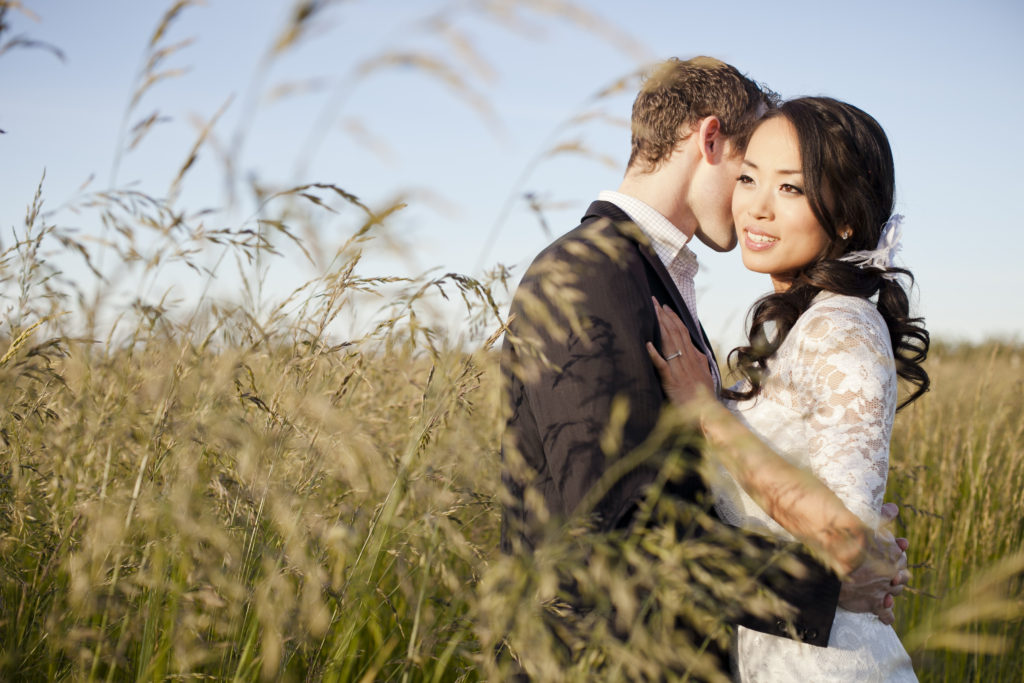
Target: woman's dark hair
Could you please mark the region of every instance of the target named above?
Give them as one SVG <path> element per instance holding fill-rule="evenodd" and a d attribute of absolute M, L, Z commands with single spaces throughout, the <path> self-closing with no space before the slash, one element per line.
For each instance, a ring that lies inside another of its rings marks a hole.
<path fill-rule="evenodd" d="M 930 380 L 922 365 L 927 355 L 930 339 L 922 319 L 910 317 L 908 295 L 903 280 L 913 283 L 912 273 L 902 268 L 861 267 L 837 259 L 851 251 L 874 250 L 894 205 L 894 167 L 891 150 L 885 132 L 873 117 L 853 106 L 824 96 L 793 99 L 768 112 L 764 120 L 782 117 L 794 126 L 799 144 L 805 193 L 812 211 L 828 237 L 828 244 L 817 258 L 792 275 L 787 290 L 763 296 L 751 309 L 748 345 L 736 348 L 729 355 L 731 367 L 750 382 L 746 391 L 722 391 L 727 398 L 746 399 L 759 395 L 767 360 L 775 353 L 799 317 L 821 290 L 866 298 L 876 297 L 877 307 L 888 328 L 898 376 L 912 384 L 911 393 L 898 407 L 906 406 L 929 390 Z M 773 320 L 776 332 L 770 340 L 764 326 Z M 838 235 L 848 229 L 852 232 L 847 240 Z M 899 275 L 894 280 L 882 274 Z"/>

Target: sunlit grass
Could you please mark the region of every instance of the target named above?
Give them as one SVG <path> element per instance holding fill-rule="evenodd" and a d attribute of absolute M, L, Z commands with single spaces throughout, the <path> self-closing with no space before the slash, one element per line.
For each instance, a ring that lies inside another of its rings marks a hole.
<path fill-rule="evenodd" d="M 1024 671 L 1024 630 L 1020 621 L 1024 613 L 1024 555 L 1021 550 L 1024 545 L 1024 433 L 1024 350 L 1019 344 L 994 342 L 974 347 L 937 345 L 927 365 L 934 387 L 925 398 L 898 416 L 894 430 L 889 498 L 902 504 L 901 522 L 912 543 L 910 561 L 918 566 L 912 583 L 919 593 L 901 604 L 897 623 L 909 646 L 938 650 L 920 654 L 917 661 L 928 673 L 925 680 L 1018 680 Z"/>
<path fill-rule="evenodd" d="M 686 542 L 672 553 L 673 539 L 645 540 L 664 553 L 645 576 L 593 545 L 573 543 L 530 563 L 496 554 L 499 412 L 494 351 L 426 350 L 396 324 L 386 336 L 332 349 L 312 344 L 293 329 L 256 333 L 240 321 L 220 321 L 222 332 L 196 339 L 187 329 L 138 340 L 133 348 L 105 348 L 76 339 L 13 341 L 0 370 L 2 462 L 2 668 L 8 678 L 150 680 L 188 673 L 245 679 L 474 680 L 497 665 L 484 646 L 515 632 L 550 680 L 573 660 L 582 681 L 587 667 L 631 653 L 648 667 L 678 659 L 685 645 L 648 630 L 652 620 L 628 616 L 635 630 L 623 647 L 597 618 L 589 635 L 561 634 L 582 649 L 567 660 L 545 625 L 562 571 L 606 590 L 620 613 L 633 597 L 610 592 L 620 580 L 685 595 L 690 579 Z M 994 346 L 938 350 L 930 363 L 935 389 L 897 419 L 890 498 L 901 503 L 918 593 L 901 600 L 897 626 L 914 653 L 922 680 L 1008 680 L 1024 666 L 1019 617 L 1024 468 L 1021 463 L 1020 347 Z"/>

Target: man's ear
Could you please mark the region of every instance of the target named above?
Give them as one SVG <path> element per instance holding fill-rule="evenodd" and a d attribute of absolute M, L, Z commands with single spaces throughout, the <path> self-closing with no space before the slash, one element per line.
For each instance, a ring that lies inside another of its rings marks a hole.
<path fill-rule="evenodd" d="M 725 152 L 726 140 L 723 134 L 720 120 L 715 116 L 708 116 L 701 120 L 697 131 L 700 153 L 703 159 L 709 163 L 716 164 L 724 157 Z"/>

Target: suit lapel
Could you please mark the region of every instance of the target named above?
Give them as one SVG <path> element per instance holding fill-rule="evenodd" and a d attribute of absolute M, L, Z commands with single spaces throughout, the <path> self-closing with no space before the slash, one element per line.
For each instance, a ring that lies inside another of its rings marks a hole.
<path fill-rule="evenodd" d="M 624 211 L 614 204 L 604 201 L 595 201 L 590 206 L 582 221 L 604 218 L 611 221 L 618 231 L 634 243 L 671 298 L 671 307 L 679 316 L 688 330 L 695 346 L 699 349 L 706 346 L 710 353 L 711 346 L 702 328 L 692 317 L 675 284 L 663 263 L 653 250 L 647 237 Z"/>
<path fill-rule="evenodd" d="M 660 258 L 655 254 L 649 244 L 638 243 L 639 250 L 650 266 L 654 270 L 672 298 L 672 307 L 684 322 L 690 334 L 692 342 L 698 350 L 705 349 L 712 363 L 718 364 L 714 352 L 702 325 L 692 318 L 689 307 L 684 302 L 675 284 Z M 717 370 L 712 371 L 717 374 Z"/>

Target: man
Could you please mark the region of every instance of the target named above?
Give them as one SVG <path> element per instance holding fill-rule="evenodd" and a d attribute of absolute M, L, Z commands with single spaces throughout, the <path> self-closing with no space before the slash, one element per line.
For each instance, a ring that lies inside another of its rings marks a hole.
<path fill-rule="evenodd" d="M 598 532 L 630 529 L 656 483 L 661 496 L 708 510 L 706 484 L 694 466 L 678 477 L 661 480 L 663 459 L 634 456 L 648 451 L 666 398 L 644 344 L 652 340 L 660 349 L 660 333 L 652 299 L 669 306 L 685 322 L 694 345 L 705 352 L 717 386 L 721 384 L 708 340 L 698 322 L 693 280 L 697 263 L 686 243 L 695 235 L 710 248 L 726 252 L 736 245 L 730 202 L 746 141 L 763 112 L 774 104 L 774 97 L 725 63 L 704 56 L 685 61 L 670 59 L 652 72 L 633 105 L 631 156 L 619 192 L 602 192 L 577 227 L 546 248 L 527 270 L 514 298 L 501 362 L 511 407 L 503 447 L 507 500 L 503 511 L 502 549 L 510 553 L 530 553 L 543 537 L 546 519 L 586 518 Z M 870 611 L 891 624 L 892 594 L 899 594 L 906 580 L 904 548 L 885 532 L 876 535 L 845 511 L 846 555 L 833 564 L 851 571 L 841 595 L 838 577 L 806 554 L 799 556 L 804 568 L 802 578 L 774 576 L 769 582 L 773 591 L 796 609 L 795 616 L 738 614 L 734 621 L 750 628 L 826 647 L 837 603 L 854 611 Z M 822 490 L 837 518 L 846 510 L 819 481 Z M 765 557 L 774 550 L 764 541 Z"/>

